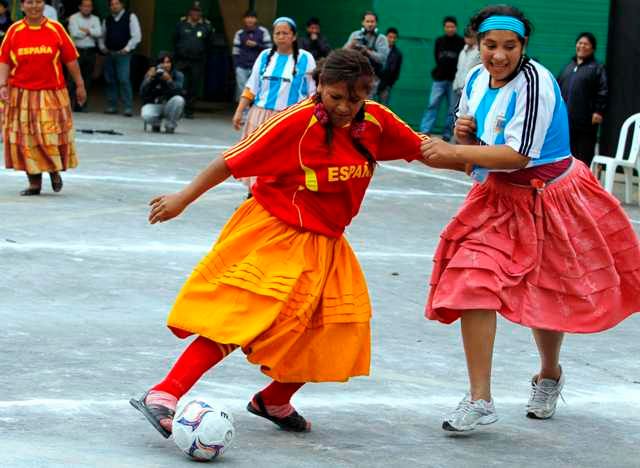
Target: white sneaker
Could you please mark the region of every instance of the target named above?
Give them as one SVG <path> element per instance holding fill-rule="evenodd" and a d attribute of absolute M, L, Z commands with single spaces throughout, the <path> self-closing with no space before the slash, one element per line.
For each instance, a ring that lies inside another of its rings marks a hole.
<path fill-rule="evenodd" d="M 468 393 L 458 405 L 456 409 L 445 419 L 442 425 L 443 430 L 458 432 L 471 431 L 478 425 L 486 425 L 494 423 L 499 419 L 495 409 L 493 401 L 478 400 L 472 401 Z"/>
<path fill-rule="evenodd" d="M 549 419 L 554 415 L 557 403 L 559 397 L 562 398 L 561 392 L 563 388 L 565 380 L 563 371 L 558 381 L 551 379 L 543 379 L 537 382 L 537 376 L 533 377 L 531 383 L 531 391 L 529 400 L 526 409 L 527 413 L 527 417 L 535 419 Z"/>

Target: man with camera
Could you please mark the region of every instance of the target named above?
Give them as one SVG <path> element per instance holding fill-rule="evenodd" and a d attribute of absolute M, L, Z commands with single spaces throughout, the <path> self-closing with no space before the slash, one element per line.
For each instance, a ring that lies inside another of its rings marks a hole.
<path fill-rule="evenodd" d="M 165 133 L 174 133 L 178 123 L 184 112 L 185 104 L 183 84 L 184 84 L 184 76 L 181 72 L 174 69 L 171 55 L 167 52 L 161 52 L 155 66 L 149 69 L 141 85 L 140 93 L 143 104 L 141 112 L 145 125 L 151 125 L 153 132 L 159 133 L 164 119 Z"/>
<path fill-rule="evenodd" d="M 367 56 L 373 68 L 376 75 L 370 96 L 371 98 L 377 94 L 377 90 L 389 53 L 389 48 L 386 36 L 378 32 L 377 25 L 377 14 L 371 11 L 366 11 L 363 15 L 362 28 L 351 33 L 344 47 L 358 50 Z"/>

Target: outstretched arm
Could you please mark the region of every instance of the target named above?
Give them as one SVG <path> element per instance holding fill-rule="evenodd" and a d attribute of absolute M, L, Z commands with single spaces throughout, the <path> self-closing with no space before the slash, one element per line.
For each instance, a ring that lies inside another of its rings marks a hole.
<path fill-rule="evenodd" d="M 167 221 L 178 216 L 186 207 L 207 191 L 226 180 L 231 174 L 223 157 L 219 156 L 190 183 L 186 188 L 179 192 L 168 195 L 162 195 L 155 198 L 150 202 L 151 209 L 148 220 L 152 224 Z"/>

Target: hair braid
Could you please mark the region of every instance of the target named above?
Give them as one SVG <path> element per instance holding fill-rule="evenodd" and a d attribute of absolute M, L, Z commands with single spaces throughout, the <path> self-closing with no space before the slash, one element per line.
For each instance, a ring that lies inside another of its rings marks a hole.
<path fill-rule="evenodd" d="M 298 43 L 296 38 L 296 40 L 294 40 L 292 45 L 293 51 L 293 67 L 292 76 L 295 76 L 297 72 L 297 65 L 299 53 L 299 47 Z"/>

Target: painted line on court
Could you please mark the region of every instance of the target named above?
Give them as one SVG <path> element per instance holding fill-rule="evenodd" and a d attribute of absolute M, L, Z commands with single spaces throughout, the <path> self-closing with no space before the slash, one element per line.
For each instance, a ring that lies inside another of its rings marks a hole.
<path fill-rule="evenodd" d="M 459 394 L 451 395 L 430 395 L 426 394 L 415 397 L 410 397 L 399 395 L 397 397 L 378 394 L 374 397 L 361 393 L 354 393 L 350 395 L 333 393 L 317 397 L 300 395 L 296 399 L 306 407 L 324 408 L 368 406 L 366 407 L 384 406 L 428 413 L 434 411 L 440 411 L 440 407 L 448 407 L 456 404 L 459 398 Z M 0 409 L 31 409 L 43 411 L 85 411 L 89 413 L 95 413 L 98 408 L 104 409 L 129 408 L 128 400 L 124 399 L 115 400 L 89 399 L 82 400 L 68 399 L 45 399 L 10 400 L 0 401 Z M 611 390 L 585 393 L 567 391 L 563 392 L 569 407 L 588 406 L 593 409 L 594 405 L 616 405 L 624 404 L 635 406 L 640 404 L 640 394 L 632 385 L 615 387 Z M 497 400 L 501 406 L 522 406 L 524 397 L 520 394 L 495 392 Z M 244 408 L 246 401 L 238 398 L 217 396 L 215 401 L 231 409 Z M 253 388 L 234 387 L 234 393 L 244 392 L 250 395 Z"/>
<path fill-rule="evenodd" d="M 159 142 L 149 141 L 128 140 L 104 139 L 92 139 L 76 138 L 75 142 L 81 143 L 94 144 L 126 145 L 141 146 L 169 147 L 180 148 L 198 148 L 208 150 L 225 150 L 231 147 L 228 145 L 204 144 L 180 143 Z"/>
<path fill-rule="evenodd" d="M 186 186 L 192 181 L 168 178 L 150 178 L 102 175 L 77 174 L 70 173 L 65 175 L 65 180 L 82 180 L 112 182 L 117 183 L 154 185 L 160 184 Z M 467 194 L 458 193 L 436 192 L 417 189 L 398 190 L 396 189 L 379 189 L 371 188 L 367 190 L 367 194 L 371 196 L 400 197 L 413 197 L 428 196 L 450 198 L 464 198 Z M 245 184 L 230 179 L 215 187 L 239 189 L 246 190 Z M 24 177 L 23 173 L 13 172 L 0 172 L 0 175 L 12 177 Z"/>
<path fill-rule="evenodd" d="M 0 250 L 8 250 L 24 252 L 43 250 L 47 250 L 79 254 L 86 253 L 112 252 L 123 253 L 191 253 L 206 254 L 211 248 L 212 244 L 203 245 L 205 244 L 168 244 L 153 242 L 136 245 L 114 245 L 75 243 L 36 242 L 30 243 L 9 242 L 5 241 L 0 244 Z M 360 251 L 356 250 L 356 254 L 362 258 L 377 258 L 384 259 L 388 258 L 392 259 L 397 258 L 421 258 L 432 259 L 433 255 L 424 253 L 400 252 Z"/>
<path fill-rule="evenodd" d="M 471 186 L 474 184 L 468 181 L 454 178 L 429 172 L 421 171 L 415 169 L 400 167 L 389 165 L 382 165 L 381 167 L 386 170 L 389 170 L 397 172 L 410 174 L 430 178 L 441 180 L 458 184 L 466 186 Z"/>

